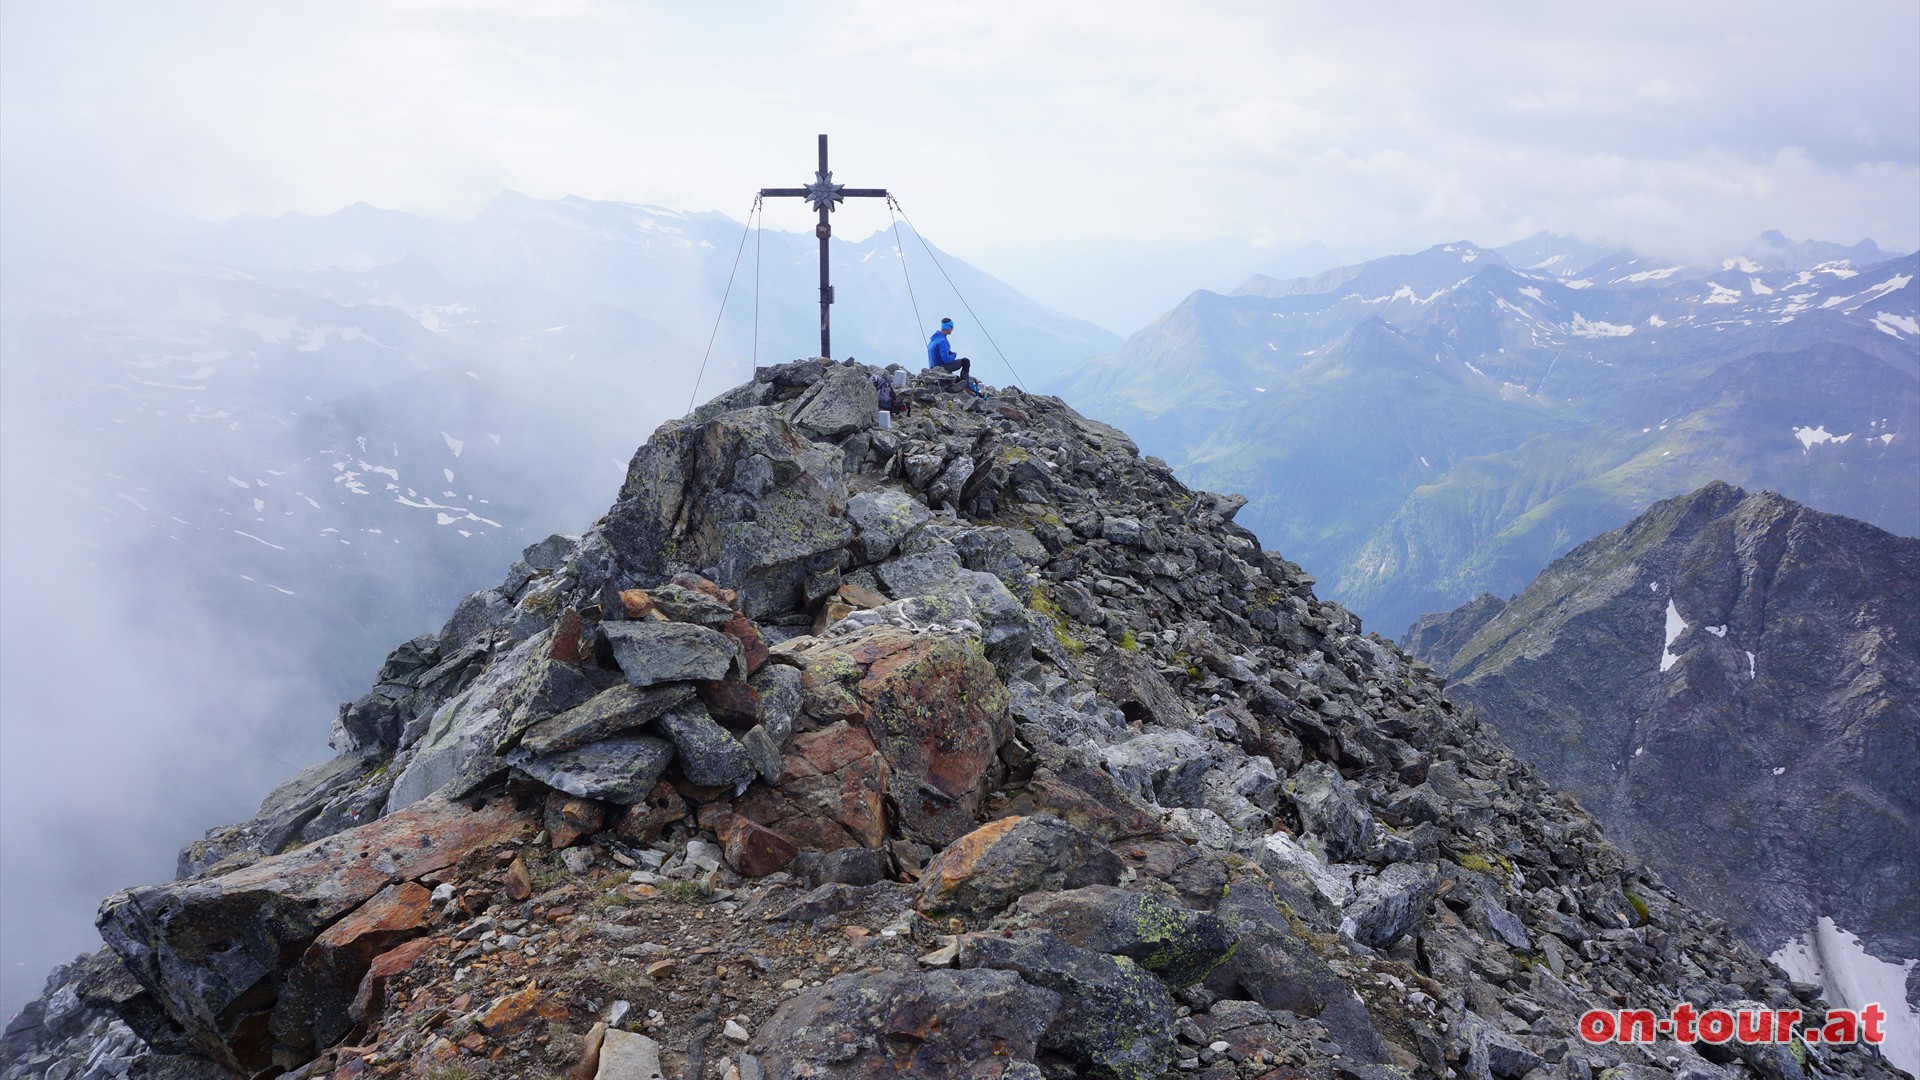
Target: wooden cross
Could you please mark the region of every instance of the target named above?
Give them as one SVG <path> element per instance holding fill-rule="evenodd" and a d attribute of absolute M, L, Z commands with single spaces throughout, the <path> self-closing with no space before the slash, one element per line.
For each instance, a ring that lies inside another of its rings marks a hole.
<path fill-rule="evenodd" d="M 828 136 L 822 133 L 818 137 L 818 170 L 812 184 L 797 188 L 762 188 L 758 194 L 762 197 L 802 197 L 812 204 L 819 214 L 815 232 L 819 242 L 821 356 L 831 358 L 829 308 L 833 301 L 833 292 L 829 278 L 828 243 L 831 232 L 829 213 L 846 197 L 889 197 L 889 193 L 883 188 L 850 188 L 832 182 L 832 174 L 828 166 Z"/>

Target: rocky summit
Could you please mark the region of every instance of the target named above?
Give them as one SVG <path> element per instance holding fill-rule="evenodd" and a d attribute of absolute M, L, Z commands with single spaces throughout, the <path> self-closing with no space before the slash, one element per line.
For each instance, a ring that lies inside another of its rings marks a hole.
<path fill-rule="evenodd" d="M 1445 696 L 1440 678 L 1312 592 L 1313 581 L 1232 521 L 1242 498 L 1189 490 L 1123 434 L 1052 399 L 1009 390 L 979 399 L 922 376 L 905 392 L 912 413 L 880 423 L 871 368 L 814 359 L 771 368 L 658 432 L 635 454 L 616 503 L 582 535 L 532 545 L 499 586 L 466 597 L 440 632 L 403 643 L 333 726 L 337 757 L 286 783 L 249 819 L 184 850 L 177 881 L 119 892 L 99 909 L 105 949 L 61 969 L 6 1032 L 4 1076 L 567 1078 L 1035 1077 L 1622 1079 L 1894 1075 L 1866 1050 L 1845 1046 L 1588 1045 L 1576 1032 L 1588 1008 L 1766 1005 L 1814 1010 L 1813 996 L 1675 893 Z"/>
<path fill-rule="evenodd" d="M 1775 494 L 1716 484 L 1654 506 L 1623 529 L 1597 537 L 1554 563 L 1510 603 L 1488 596 L 1415 625 L 1403 644 L 1454 677 L 1453 696 L 1480 709 L 1522 756 L 1578 798 L 1690 899 L 1734 922 L 1752 942 L 1771 952 L 1830 917 L 1880 956 L 1900 960 L 1920 955 L 1920 807 L 1920 605 L 1920 543 L 1850 519 L 1814 511 Z M 1909 1004 L 1920 1004 L 1920 978 L 1905 988 Z"/>

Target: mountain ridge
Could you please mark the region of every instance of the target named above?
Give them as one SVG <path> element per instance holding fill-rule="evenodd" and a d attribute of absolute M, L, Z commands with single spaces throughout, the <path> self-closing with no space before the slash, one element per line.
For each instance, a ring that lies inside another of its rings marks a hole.
<path fill-rule="evenodd" d="M 1245 499 L 1189 489 L 1120 430 L 1018 389 L 968 396 L 936 376 L 907 380 L 911 414 L 881 423 L 872 368 L 817 359 L 773 367 L 659 431 L 634 454 L 614 505 L 588 531 L 532 544 L 499 585 L 463 599 L 441 630 L 395 648 L 370 691 L 335 717 L 336 757 L 278 789 L 254 818 L 188 846 L 176 881 L 116 893 L 99 913 L 108 948 L 55 973 L 47 995 L 7 1028 L 6 1074 L 83 1062 L 107 1075 L 532 1075 L 566 1069 L 605 1080 L 669 1068 L 689 1076 L 1106 1076 L 1523 1077 L 1544 1069 L 1797 1080 L 1807 1059 L 1829 1076 L 1893 1076 L 1858 1046 L 1588 1044 L 1575 1031 L 1596 1001 L 1668 1009 L 1690 999 L 1812 1009 L 1818 1000 L 1690 908 L 1448 700 L 1438 679 L 1313 591 L 1311 579 L 1233 522 Z"/>

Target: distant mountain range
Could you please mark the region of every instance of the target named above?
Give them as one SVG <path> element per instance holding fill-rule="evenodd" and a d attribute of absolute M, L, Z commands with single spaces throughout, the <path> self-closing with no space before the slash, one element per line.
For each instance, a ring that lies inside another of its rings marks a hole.
<path fill-rule="evenodd" d="M 1892 963 L 1891 972 L 1920 954 L 1920 742 L 1920 604 L 1920 543 L 1847 518 L 1815 512 L 1782 497 L 1717 483 L 1656 505 L 1623 528 L 1588 541 L 1554 562 L 1511 602 L 1489 595 L 1417 623 L 1401 644 L 1451 678 L 1450 694 L 1473 705 L 1550 782 L 1569 791 L 1684 895 L 1730 921 L 1763 950 L 1821 958 L 1811 965 L 1782 962 L 1799 977 L 1822 973 L 1831 1000 L 1864 1005 L 1846 967 Z M 1920 1037 L 1911 1015 L 1920 1003 L 1920 977 L 1899 975 L 1885 1006 L 1907 998 L 1909 1037 Z M 1869 954 L 1837 962 L 1833 941 L 1842 932 L 1857 937 Z"/>
<path fill-rule="evenodd" d="M 1448 609 L 1485 590 L 1508 596 L 1575 543 L 1624 523 L 1651 503 L 1718 479 L 1778 491 L 1806 504 L 1912 535 L 1920 526 L 1920 260 L 1861 245 L 1794 244 L 1771 232 L 1742 254 L 1700 267 L 1543 235 L 1497 250 L 1459 242 L 1289 280 L 1254 277 L 1231 296 L 1199 291 L 1111 354 L 1085 362 L 1056 386 L 1078 408 L 1117 419 L 1193 483 L 1250 496 L 1242 518 L 1265 542 L 1319 575 L 1327 592 L 1393 634 L 1424 612 Z"/>

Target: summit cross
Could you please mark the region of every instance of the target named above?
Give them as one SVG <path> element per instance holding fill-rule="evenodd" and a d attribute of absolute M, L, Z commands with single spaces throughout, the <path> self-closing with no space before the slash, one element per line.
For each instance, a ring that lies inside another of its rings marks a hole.
<path fill-rule="evenodd" d="M 806 199 L 819 212 L 816 233 L 819 243 L 821 356 L 830 358 L 830 306 L 833 302 L 833 292 L 829 277 L 828 242 L 831 232 L 829 213 L 848 197 L 890 197 L 884 188 L 850 188 L 833 182 L 828 163 L 828 136 L 821 133 L 818 137 L 818 169 L 813 182 L 805 187 L 791 188 L 763 188 L 758 192 L 761 197 L 798 197 Z"/>

